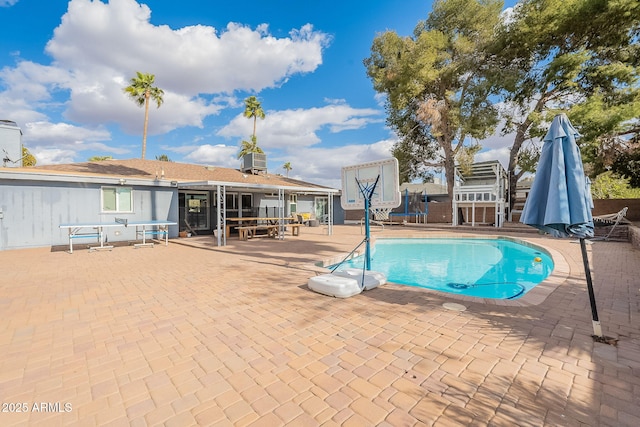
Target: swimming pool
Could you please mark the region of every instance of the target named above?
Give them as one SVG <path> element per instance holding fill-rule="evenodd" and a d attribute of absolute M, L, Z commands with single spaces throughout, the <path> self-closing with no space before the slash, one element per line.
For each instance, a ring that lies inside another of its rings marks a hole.
<path fill-rule="evenodd" d="M 439 291 L 481 298 L 502 299 L 516 299 L 521 297 L 543 280 L 550 274 L 554 267 L 553 259 L 545 250 L 525 243 L 503 238 L 386 238 L 377 240 L 371 256 L 371 270 L 386 273 L 388 281 L 405 285 L 421 287 Z M 343 263 L 338 269 L 351 268 L 362 268 L 364 264 L 364 256 L 359 256 Z"/>

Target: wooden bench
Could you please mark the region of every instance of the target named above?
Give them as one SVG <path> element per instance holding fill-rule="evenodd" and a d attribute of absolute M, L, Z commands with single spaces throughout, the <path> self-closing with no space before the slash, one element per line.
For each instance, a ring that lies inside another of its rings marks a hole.
<path fill-rule="evenodd" d="M 290 228 L 292 237 L 293 236 L 299 236 L 300 234 L 300 228 L 304 226 L 304 224 L 300 223 L 291 223 L 285 225 L 284 228 Z M 280 226 L 276 225 L 271 226 L 276 228 L 274 232 L 275 233 L 274 237 L 277 237 L 279 231 L 279 227 Z"/>
<path fill-rule="evenodd" d="M 299 236 L 300 234 L 300 228 L 305 224 L 299 223 L 294 223 L 290 224 L 287 224 L 286 227 L 290 227 L 292 236 Z"/>
<path fill-rule="evenodd" d="M 276 224 L 271 225 L 256 225 L 238 226 L 234 228 L 238 231 L 239 240 L 243 240 L 245 241 L 257 235 L 257 231 L 267 231 L 266 236 L 272 238 L 277 238 L 280 226 Z M 288 224 L 284 227 L 290 227 L 292 236 L 300 236 L 300 228 L 305 224 L 297 223 Z"/>
<path fill-rule="evenodd" d="M 257 231 L 262 230 L 266 230 L 267 232 L 266 236 L 272 238 L 276 238 L 278 231 L 278 225 L 252 225 L 250 226 L 239 226 L 235 228 L 238 230 L 239 236 L 239 240 L 247 240 L 257 235 Z"/>

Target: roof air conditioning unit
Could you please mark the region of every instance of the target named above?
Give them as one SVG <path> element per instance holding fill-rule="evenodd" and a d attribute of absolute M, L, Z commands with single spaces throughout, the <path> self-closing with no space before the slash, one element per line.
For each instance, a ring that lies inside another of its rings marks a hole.
<path fill-rule="evenodd" d="M 262 153 L 248 153 L 243 156 L 243 165 L 242 170 L 243 172 L 250 171 L 254 173 L 258 171 L 267 171 L 267 164 L 266 155 Z"/>

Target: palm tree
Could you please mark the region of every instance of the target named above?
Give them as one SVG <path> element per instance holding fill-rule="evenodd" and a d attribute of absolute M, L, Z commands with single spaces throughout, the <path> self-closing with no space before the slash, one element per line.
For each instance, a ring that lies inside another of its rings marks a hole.
<path fill-rule="evenodd" d="M 172 160 L 165 154 L 164 154 L 154 157 L 159 161 L 172 162 Z"/>
<path fill-rule="evenodd" d="M 113 160 L 113 157 L 111 156 L 93 156 L 88 159 L 89 162 L 96 162 L 108 160 Z"/>
<path fill-rule="evenodd" d="M 142 148 L 142 153 L 141 158 L 144 159 L 146 151 L 146 143 L 148 123 L 149 100 L 152 99 L 156 102 L 158 109 L 163 102 L 164 91 L 157 87 L 153 86 L 156 75 L 137 72 L 137 76 L 130 80 L 131 85 L 124 89 L 131 99 L 135 101 L 140 107 L 144 105 L 145 109 Z"/>
<path fill-rule="evenodd" d="M 250 96 L 244 100 L 245 104 L 245 110 L 242 116 L 249 118 L 254 118 L 253 131 L 253 137 L 255 140 L 256 134 L 256 126 L 257 118 L 264 119 L 265 115 L 264 111 L 261 106 L 261 104 L 255 96 Z"/>
<path fill-rule="evenodd" d="M 244 140 L 242 142 L 241 149 L 239 153 L 237 158 L 239 159 L 250 153 L 258 153 L 263 154 L 264 152 L 257 144 L 257 139 L 255 136 L 251 136 L 251 142 Z"/>
<path fill-rule="evenodd" d="M 290 162 L 285 162 L 283 166 L 283 170 L 284 168 L 286 172 L 286 176 L 288 179 L 289 175 L 289 171 L 292 170 L 292 167 Z"/>

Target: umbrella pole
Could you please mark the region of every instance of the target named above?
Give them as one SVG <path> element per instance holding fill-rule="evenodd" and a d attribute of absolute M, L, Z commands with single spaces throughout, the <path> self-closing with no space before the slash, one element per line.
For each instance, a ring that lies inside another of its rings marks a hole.
<path fill-rule="evenodd" d="M 587 284 L 592 314 L 592 321 L 593 325 L 594 335 L 599 337 L 603 337 L 601 325 L 598 316 L 595 298 L 592 281 L 588 259 L 587 254 L 586 246 L 584 238 L 580 238 L 580 243 Z"/>

